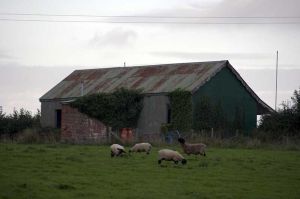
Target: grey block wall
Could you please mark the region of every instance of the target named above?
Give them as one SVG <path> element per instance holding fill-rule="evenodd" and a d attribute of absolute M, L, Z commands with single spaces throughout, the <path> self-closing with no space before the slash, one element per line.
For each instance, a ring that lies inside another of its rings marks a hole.
<path fill-rule="evenodd" d="M 61 111 L 62 106 L 60 102 L 56 101 L 50 101 L 48 102 L 41 102 L 41 126 L 44 127 L 51 127 L 55 128 L 56 126 L 56 110 L 60 109 Z"/>
<path fill-rule="evenodd" d="M 144 105 L 140 115 L 137 128 L 138 136 L 159 135 L 160 131 L 161 124 L 167 122 L 167 105 L 169 104 L 169 100 L 167 96 L 161 95 L 155 95 L 151 96 L 145 96 L 143 100 Z M 42 127 L 51 127 L 56 128 L 56 110 L 61 109 L 62 107 L 61 102 L 57 101 L 50 101 L 46 102 L 41 102 L 41 123 Z"/>
<path fill-rule="evenodd" d="M 143 109 L 142 109 L 138 123 L 137 129 L 139 136 L 150 135 L 159 135 L 160 131 L 161 124 L 167 122 L 167 105 L 169 101 L 168 97 L 163 95 L 154 95 L 152 96 L 145 96 L 143 102 Z"/>

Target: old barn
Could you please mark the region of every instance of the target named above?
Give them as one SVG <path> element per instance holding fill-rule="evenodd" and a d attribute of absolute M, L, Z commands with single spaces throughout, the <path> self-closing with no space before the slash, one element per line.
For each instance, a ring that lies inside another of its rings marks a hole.
<path fill-rule="evenodd" d="M 161 125 L 166 123 L 170 123 L 172 110 L 170 110 L 168 94 L 178 88 L 191 92 L 192 96 L 192 103 L 194 107 L 199 103 L 204 96 L 212 102 L 221 106 L 227 120 L 233 122 L 240 118 L 235 117 L 243 117 L 243 130 L 248 132 L 256 128 L 257 120 L 257 115 L 269 113 L 273 111 L 268 105 L 261 100 L 247 84 L 227 60 L 223 61 L 183 63 L 157 65 L 126 67 L 104 68 L 96 69 L 76 70 L 55 86 L 40 98 L 41 106 L 41 122 L 42 126 L 61 128 L 61 135 L 63 139 L 80 141 L 81 140 L 103 140 L 107 139 L 108 135 L 106 127 L 102 123 L 83 114 L 68 105 L 69 102 L 81 96 L 100 92 L 104 92 L 108 93 L 122 87 L 130 89 L 142 89 L 144 95 L 143 104 L 143 108 L 139 118 L 138 125 L 134 132 L 143 137 L 159 136 Z M 193 107 L 193 116 L 197 115 Z M 242 114 L 236 114 L 238 109 Z"/>

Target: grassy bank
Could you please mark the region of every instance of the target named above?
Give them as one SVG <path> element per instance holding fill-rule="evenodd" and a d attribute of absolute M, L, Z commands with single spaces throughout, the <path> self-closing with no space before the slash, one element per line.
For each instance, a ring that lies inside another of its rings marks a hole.
<path fill-rule="evenodd" d="M 165 161 L 161 167 L 157 163 L 157 151 L 160 149 L 155 147 L 150 155 L 136 154 L 128 157 L 116 158 L 110 158 L 109 146 L 63 145 L 40 145 L 0 144 L 0 198 L 123 198 L 244 198 L 298 198 L 300 194 L 300 151 L 286 151 L 259 149 L 228 149 L 210 148 L 207 152 L 207 157 L 196 158 L 192 156 L 187 156 L 188 163 L 184 166 Z M 181 152 L 181 148 L 175 148 Z"/>

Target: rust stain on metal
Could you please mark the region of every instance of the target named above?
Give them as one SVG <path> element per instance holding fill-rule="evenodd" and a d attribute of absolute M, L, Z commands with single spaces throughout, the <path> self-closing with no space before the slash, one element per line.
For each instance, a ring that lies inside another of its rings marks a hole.
<path fill-rule="evenodd" d="M 140 84 L 144 81 L 144 78 L 140 77 L 141 78 L 137 78 L 137 82 L 136 80 L 133 85 L 131 86 L 134 90 L 135 89 L 139 88 Z"/>
<path fill-rule="evenodd" d="M 201 84 L 211 76 L 214 75 L 214 72 L 225 66 L 227 61 L 219 61 L 215 62 L 209 62 L 187 63 L 174 64 L 156 65 L 146 66 L 128 67 L 106 68 L 99 69 L 77 70 L 72 73 L 61 82 L 39 99 L 53 99 L 57 98 L 80 97 L 80 91 L 79 86 L 82 81 L 84 82 L 84 94 L 90 94 L 98 92 L 111 92 L 118 88 L 123 87 L 130 89 L 138 89 L 142 88 L 145 93 L 169 92 L 177 88 L 187 89 L 191 91 Z"/>
<path fill-rule="evenodd" d="M 157 81 L 151 89 L 148 90 L 152 91 L 158 90 L 158 88 L 162 86 L 166 81 L 168 78 L 166 77 L 162 77 L 164 78 L 159 79 L 159 81 Z"/>
<path fill-rule="evenodd" d="M 129 71 L 125 68 L 123 69 L 122 70 L 118 75 L 119 79 L 120 78 L 127 74 L 128 72 Z"/>
<path fill-rule="evenodd" d="M 191 74 L 195 72 L 195 71 L 199 66 L 198 67 L 194 65 L 192 65 L 180 64 L 179 66 L 174 68 L 170 73 L 171 75 L 178 74 Z"/>
<path fill-rule="evenodd" d="M 56 98 L 60 98 L 65 96 L 63 95 L 67 95 L 67 93 L 68 93 L 74 89 L 74 86 L 75 88 L 78 84 L 78 82 L 77 81 L 73 81 L 72 83 L 65 88 L 58 94 Z M 79 91 L 78 92 L 79 94 Z"/>
<path fill-rule="evenodd" d="M 155 76 L 161 74 L 165 71 L 164 68 L 157 66 L 152 66 L 148 67 L 140 67 L 133 76 L 138 76 L 142 77 Z"/>
<path fill-rule="evenodd" d="M 102 81 L 99 83 L 97 85 L 93 90 L 95 91 L 93 92 L 103 92 L 105 89 L 106 88 L 109 86 L 110 82 L 107 80 L 103 80 L 105 81 Z"/>
<path fill-rule="evenodd" d="M 105 70 L 99 70 L 95 69 L 88 72 L 91 74 L 88 75 L 86 79 L 89 80 L 93 80 L 101 78 L 106 72 Z"/>
<path fill-rule="evenodd" d="M 75 71 L 65 78 L 63 81 L 68 81 L 79 80 L 81 76 L 81 74 L 79 70 L 77 70 Z"/>

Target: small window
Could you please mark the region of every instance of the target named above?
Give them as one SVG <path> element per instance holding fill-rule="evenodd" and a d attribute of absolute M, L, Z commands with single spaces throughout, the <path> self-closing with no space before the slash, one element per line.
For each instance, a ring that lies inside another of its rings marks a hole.
<path fill-rule="evenodd" d="M 56 128 L 61 128 L 61 109 L 57 109 L 59 110 L 56 110 Z"/>

